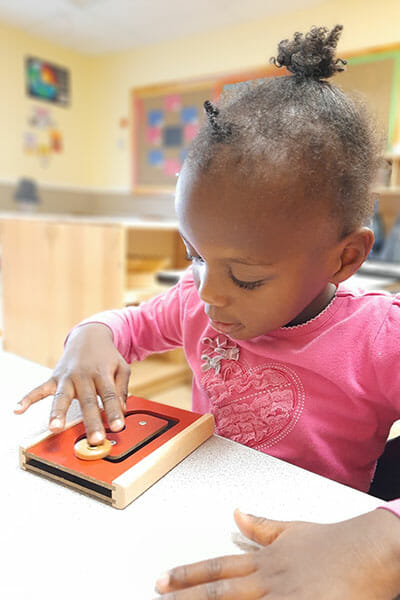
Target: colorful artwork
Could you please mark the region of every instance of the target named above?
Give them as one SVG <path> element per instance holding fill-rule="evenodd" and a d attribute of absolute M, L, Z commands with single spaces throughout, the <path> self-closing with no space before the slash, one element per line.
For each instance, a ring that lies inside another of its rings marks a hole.
<path fill-rule="evenodd" d="M 192 84 L 177 87 L 178 91 L 174 91 L 174 86 L 167 88 L 144 88 L 135 92 L 134 99 L 134 172 L 135 190 L 150 191 L 154 189 L 172 189 L 176 184 L 176 179 L 185 158 L 189 146 L 199 130 L 201 121 L 204 117 L 203 103 L 206 99 L 215 100 L 215 91 L 213 83 L 204 81 L 204 85 Z"/>
<path fill-rule="evenodd" d="M 25 60 L 26 88 L 27 94 L 32 97 L 65 106 L 69 104 L 70 97 L 69 86 L 69 71 L 65 69 L 38 58 L 28 57 Z"/>
<path fill-rule="evenodd" d="M 146 136 L 148 144 L 153 145 L 157 145 L 157 146 L 161 144 L 162 131 L 161 127 L 148 127 L 147 129 Z"/>
<path fill-rule="evenodd" d="M 163 132 L 163 145 L 166 147 L 178 147 L 182 145 L 183 135 L 182 125 L 176 126 L 170 126 L 164 127 Z"/>
<path fill-rule="evenodd" d="M 192 141 L 192 140 L 196 135 L 199 129 L 199 124 L 198 122 L 196 123 L 190 123 L 185 125 L 183 129 L 184 141 L 187 143 Z"/>
<path fill-rule="evenodd" d="M 55 153 L 60 153 L 62 150 L 62 138 L 61 134 L 58 130 L 54 129 L 50 130 L 49 131 L 49 138 L 51 151 Z"/>
<path fill-rule="evenodd" d="M 158 110 L 149 110 L 148 115 L 147 122 L 150 127 L 158 127 L 162 125 L 164 120 L 164 114 L 162 110 L 156 109 Z"/>
<path fill-rule="evenodd" d="M 145 140 L 148 147 L 147 156 L 147 166 L 156 169 L 159 175 L 154 178 L 160 177 L 170 181 L 175 181 L 183 162 L 186 151 L 186 146 L 192 141 L 199 129 L 199 112 L 197 107 L 192 105 L 186 106 L 181 94 L 166 95 L 162 101 L 163 109 L 148 108 L 146 118 Z M 143 106 L 140 110 L 143 114 Z"/>
<path fill-rule="evenodd" d="M 37 157 L 42 167 L 48 167 L 50 163 L 50 159 L 52 155 L 62 153 L 63 149 L 63 140 L 61 132 L 57 127 L 57 125 L 49 109 L 38 106 L 33 106 L 27 120 L 28 130 L 24 132 L 23 143 L 23 149 L 25 154 Z"/>
<path fill-rule="evenodd" d="M 149 165 L 157 167 L 162 167 L 162 166 L 164 162 L 164 153 L 160 150 L 156 149 L 152 149 L 154 150 L 149 150 L 148 155 L 148 161 Z"/>
<path fill-rule="evenodd" d="M 175 188 L 178 174 L 186 157 L 190 145 L 197 134 L 204 119 L 204 102 L 208 100 L 216 102 L 222 91 L 229 90 L 229 85 L 242 81 L 256 80 L 276 73 L 277 69 L 273 66 L 248 72 L 209 80 L 201 80 L 147 87 L 133 90 L 132 132 L 133 136 L 133 158 L 132 163 L 134 191 L 139 193 L 170 192 Z"/>
<path fill-rule="evenodd" d="M 169 95 L 164 98 L 164 108 L 166 111 L 170 111 L 174 112 L 180 110 L 182 102 L 182 99 L 180 94 L 172 94 L 174 95 Z"/>
<path fill-rule="evenodd" d="M 181 114 L 181 121 L 185 124 L 189 124 L 198 123 L 198 110 L 196 106 L 187 106 L 182 109 Z"/>
<path fill-rule="evenodd" d="M 164 171 L 165 175 L 176 178 L 178 176 L 180 168 L 181 168 L 181 161 L 177 159 L 171 158 L 170 159 L 166 159 L 164 162 Z"/>

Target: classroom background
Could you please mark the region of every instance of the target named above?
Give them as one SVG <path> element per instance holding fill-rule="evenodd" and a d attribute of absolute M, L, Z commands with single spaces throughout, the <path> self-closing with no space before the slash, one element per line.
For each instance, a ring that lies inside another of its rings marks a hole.
<path fill-rule="evenodd" d="M 3 349 L 48 367 L 54 367 L 62 351 L 64 338 L 74 324 L 97 311 L 141 303 L 174 283 L 186 265 L 174 213 L 174 184 L 187 147 L 203 119 L 201 107 L 205 99 L 216 99 L 223 90 L 241 82 L 270 76 L 275 72 L 267 60 L 276 53 L 277 43 L 297 31 L 306 31 L 313 25 L 345 25 L 337 54 L 349 60 L 348 72 L 335 78 L 335 83 L 366 95 L 386 138 L 385 159 L 376 186 L 377 208 L 373 224 L 377 239 L 371 258 L 353 282 L 375 289 L 400 290 L 400 123 L 400 3 L 396 0 L 375 1 L 371 0 L 287 0 L 278 6 L 266 0 L 197 2 L 143 2 L 132 0 L 65 0 L 14 2 L 0 0 L 0 167 L 1 341 Z M 190 373 L 182 352 L 173 352 L 134 364 L 130 392 L 163 402 L 190 408 L 191 388 Z"/>

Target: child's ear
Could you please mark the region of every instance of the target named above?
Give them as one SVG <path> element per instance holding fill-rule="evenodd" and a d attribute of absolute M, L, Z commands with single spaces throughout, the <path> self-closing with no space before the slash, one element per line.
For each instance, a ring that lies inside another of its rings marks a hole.
<path fill-rule="evenodd" d="M 365 227 L 361 227 L 348 235 L 336 248 L 335 261 L 336 263 L 334 272 L 329 281 L 337 285 L 346 280 L 358 270 L 367 257 L 374 243 L 374 235 L 371 229 Z"/>

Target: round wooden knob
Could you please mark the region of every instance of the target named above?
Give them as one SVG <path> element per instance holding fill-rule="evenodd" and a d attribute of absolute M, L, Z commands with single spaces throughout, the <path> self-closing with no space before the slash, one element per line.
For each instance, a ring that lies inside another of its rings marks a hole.
<path fill-rule="evenodd" d="M 79 459 L 86 460 L 97 460 L 103 458 L 109 454 L 112 447 L 112 444 L 110 440 L 106 439 L 102 444 L 94 446 L 90 445 L 86 437 L 77 442 L 74 446 L 74 450 L 75 454 Z"/>

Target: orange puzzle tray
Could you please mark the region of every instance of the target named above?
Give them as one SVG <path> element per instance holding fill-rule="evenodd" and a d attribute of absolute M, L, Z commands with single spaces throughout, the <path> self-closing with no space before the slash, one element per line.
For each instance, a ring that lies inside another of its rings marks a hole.
<path fill-rule="evenodd" d="M 127 400 L 124 429 L 119 432 L 111 432 L 106 423 L 104 412 L 102 416 L 106 431 L 106 436 L 113 444 L 108 456 L 95 460 L 83 460 L 75 456 L 74 447 L 77 441 L 86 437 L 84 425 L 81 420 L 68 424 L 65 430 L 57 434 L 47 433 L 34 443 L 20 449 L 20 464 L 22 468 L 34 472 L 81 491 L 104 501 L 117 508 L 123 508 L 154 483 L 212 435 L 214 428 L 214 417 L 209 414 L 204 415 L 131 396 Z"/>

